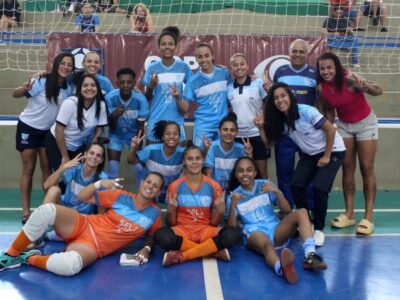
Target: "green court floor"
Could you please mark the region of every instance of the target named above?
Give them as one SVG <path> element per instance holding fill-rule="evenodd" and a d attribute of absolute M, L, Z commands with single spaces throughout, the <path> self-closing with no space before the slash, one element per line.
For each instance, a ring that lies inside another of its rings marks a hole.
<path fill-rule="evenodd" d="M 400 191 L 379 191 L 376 198 L 375 213 L 375 235 L 400 235 Z M 0 233 L 6 233 L 17 232 L 21 229 L 21 225 L 20 221 L 21 215 L 20 209 L 21 207 L 18 189 L 0 189 Z M 353 235 L 355 231 L 354 227 L 342 229 L 330 228 L 330 220 L 340 213 L 344 211 L 344 207 L 343 196 L 341 192 L 331 192 L 329 201 L 325 232 L 329 235 Z M 362 192 L 357 192 L 356 197 L 356 215 L 358 222 L 363 216 L 364 202 Z M 44 194 L 41 190 L 34 190 L 32 193 L 32 199 L 31 208 L 35 208 L 40 204 Z"/>

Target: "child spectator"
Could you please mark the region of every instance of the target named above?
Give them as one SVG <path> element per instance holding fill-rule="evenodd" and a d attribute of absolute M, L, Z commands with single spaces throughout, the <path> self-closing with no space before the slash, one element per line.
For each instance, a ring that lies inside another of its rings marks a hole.
<path fill-rule="evenodd" d="M 76 25 L 74 29 L 74 32 L 79 32 L 92 33 L 97 31 L 100 23 L 99 19 L 97 15 L 92 14 L 92 9 L 91 5 L 89 1 L 85 1 L 81 3 L 81 14 L 76 17 L 76 21 L 75 23 Z"/>
<path fill-rule="evenodd" d="M 0 31 L 8 31 L 10 27 L 11 28 L 13 27 L 17 27 L 20 21 L 20 14 L 21 14 L 19 6 L 19 2 L 16 0 L 5 0 L 0 2 Z"/>
<path fill-rule="evenodd" d="M 125 14 L 126 12 L 125 10 L 118 7 L 119 3 L 119 0 L 97 0 L 99 1 L 95 1 L 96 8 L 96 12 L 101 13 L 120 13 Z"/>

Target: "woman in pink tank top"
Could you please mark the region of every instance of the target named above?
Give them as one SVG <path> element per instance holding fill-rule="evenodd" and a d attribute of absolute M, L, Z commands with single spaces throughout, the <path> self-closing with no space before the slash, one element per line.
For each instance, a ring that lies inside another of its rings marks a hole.
<path fill-rule="evenodd" d="M 373 210 L 376 193 L 376 180 L 374 170 L 374 162 L 376 153 L 378 136 L 378 123 L 376 115 L 367 101 L 364 94 L 366 93 L 372 96 L 380 96 L 383 92 L 382 87 L 376 83 L 365 79 L 359 75 L 346 71 L 343 67 L 338 57 L 334 53 L 326 52 L 320 56 L 317 62 L 317 108 L 332 122 L 336 113 L 338 117 L 337 130 L 343 138 L 346 148 L 346 152 L 343 164 L 342 182 L 346 208 L 346 213 L 338 216 L 332 220 L 331 226 L 341 228 L 355 225 L 354 201 L 355 197 L 355 180 L 356 156 L 358 156 L 363 183 L 363 190 L 365 197 L 365 213 L 364 217 L 357 226 L 356 232 L 360 234 L 370 234 L 374 231 L 373 216 Z"/>

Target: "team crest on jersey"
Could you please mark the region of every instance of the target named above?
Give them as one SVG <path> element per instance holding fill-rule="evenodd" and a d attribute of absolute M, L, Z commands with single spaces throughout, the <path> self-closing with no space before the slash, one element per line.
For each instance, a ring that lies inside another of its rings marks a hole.
<path fill-rule="evenodd" d="M 100 57 L 102 62 L 104 62 L 104 49 L 98 48 L 91 49 L 83 47 L 78 47 L 76 48 L 65 48 L 60 50 L 60 52 L 69 52 L 73 54 L 74 55 L 75 63 L 75 69 L 78 70 L 82 70 L 83 68 L 83 61 L 84 57 L 88 52 L 92 52 L 93 51 L 98 53 Z M 100 74 L 104 74 L 104 64 L 102 64 L 102 66 L 99 72 Z"/>
<path fill-rule="evenodd" d="M 28 144 L 29 134 L 27 133 L 21 133 L 21 144 Z"/>

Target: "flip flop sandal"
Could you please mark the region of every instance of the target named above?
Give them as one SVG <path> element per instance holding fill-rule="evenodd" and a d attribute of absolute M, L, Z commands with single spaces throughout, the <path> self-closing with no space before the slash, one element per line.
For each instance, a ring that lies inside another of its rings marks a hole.
<path fill-rule="evenodd" d="M 359 234 L 369 235 L 373 233 L 374 229 L 374 224 L 368 220 L 363 218 L 357 226 L 356 232 Z"/>
<path fill-rule="evenodd" d="M 349 219 L 346 214 L 341 214 L 335 218 L 331 221 L 331 226 L 334 227 L 339 228 L 343 228 L 355 225 L 355 219 Z"/>

